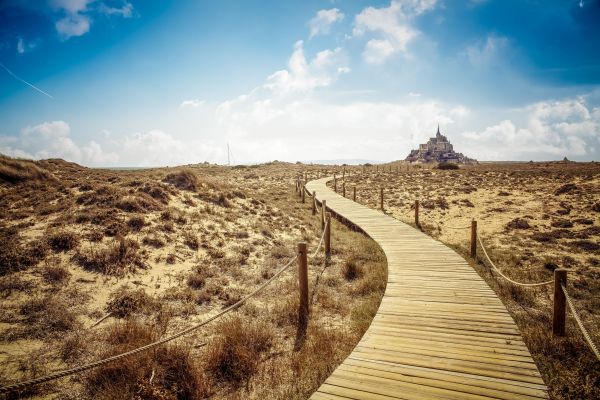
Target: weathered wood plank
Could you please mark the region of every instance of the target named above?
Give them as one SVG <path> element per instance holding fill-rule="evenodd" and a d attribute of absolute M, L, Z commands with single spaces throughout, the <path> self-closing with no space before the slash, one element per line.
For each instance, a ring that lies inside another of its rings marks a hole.
<path fill-rule="evenodd" d="M 352 353 L 333 373 L 311 398 L 316 399 L 418 399 L 429 398 L 474 399 L 492 398 L 509 399 L 532 399 L 547 398 L 547 389 L 515 323 L 500 300 L 464 259 L 451 249 L 421 232 L 381 212 L 365 207 L 335 193 L 326 187 L 326 182 L 333 178 L 323 178 L 306 184 L 309 193 L 316 191 L 318 204 L 325 200 L 329 210 L 356 225 L 379 244 L 387 257 L 388 267 L 388 282 L 380 308 L 370 327 Z"/>

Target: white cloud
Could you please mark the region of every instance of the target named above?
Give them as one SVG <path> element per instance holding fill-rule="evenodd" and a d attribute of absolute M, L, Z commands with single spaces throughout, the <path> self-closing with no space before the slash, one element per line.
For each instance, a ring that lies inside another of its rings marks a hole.
<path fill-rule="evenodd" d="M 207 160 L 222 159 L 225 152 L 223 148 L 197 140 L 182 140 L 177 138 L 170 134 L 157 129 L 146 132 L 128 135 L 118 142 L 120 149 L 128 165 L 148 167 L 157 166 L 170 166 L 186 164 L 197 163 Z"/>
<path fill-rule="evenodd" d="M 194 99 L 190 99 L 192 100 L 185 100 L 180 104 L 180 108 L 188 108 L 192 109 L 201 107 L 205 104 L 205 100 Z"/>
<path fill-rule="evenodd" d="M 123 0 L 120 7 L 107 6 L 104 2 L 98 2 L 95 0 L 51 0 L 50 4 L 52 8 L 61 14 L 61 18 L 55 22 L 55 28 L 64 41 L 72 37 L 81 36 L 89 32 L 93 19 L 93 15 L 98 13 L 110 16 L 117 15 L 126 18 L 132 17 L 133 13 L 133 7 L 130 2 Z"/>
<path fill-rule="evenodd" d="M 360 37 L 370 33 L 378 34 L 378 38 L 372 38 L 366 44 L 363 56 L 366 62 L 373 64 L 380 64 L 396 53 L 408 53 L 407 45 L 421 33 L 412 24 L 415 17 L 434 8 L 437 0 L 393 0 L 388 7 L 379 8 L 369 7 L 362 10 L 355 18 L 353 33 L 354 37 Z"/>
<path fill-rule="evenodd" d="M 325 35 L 330 33 L 331 27 L 334 23 L 343 20 L 344 14 L 340 12 L 340 10 L 336 8 L 327 10 L 323 9 L 318 11 L 315 17 L 312 18 L 309 22 L 310 34 L 310 38 L 319 35 Z"/>
<path fill-rule="evenodd" d="M 461 135 L 468 140 L 478 157 L 488 160 L 501 160 L 535 158 L 534 159 L 590 156 L 598 151 L 600 143 L 600 108 L 590 108 L 582 97 L 573 100 L 539 102 L 515 111 L 517 117 L 524 117 L 526 122 L 519 126 L 510 119 L 506 119 L 495 125 L 487 127 L 481 132 L 465 132 Z"/>
<path fill-rule="evenodd" d="M 114 163 L 118 161 L 118 157 L 116 153 L 110 153 L 104 152 L 101 146 L 96 141 L 91 141 L 87 144 L 82 146 L 77 145 L 70 137 L 71 130 L 69 124 L 63 121 L 52 121 L 33 126 L 28 126 L 23 129 L 19 136 L 3 137 L 0 143 L 0 152 L 12 156 L 36 159 L 59 158 L 87 165 L 104 165 Z"/>
<path fill-rule="evenodd" d="M 124 18 L 131 18 L 133 15 L 133 10 L 134 12 L 133 6 L 130 2 L 124 1 L 121 7 L 114 7 L 108 6 L 103 3 L 100 4 L 99 9 L 100 12 L 106 15 L 116 15 L 120 16 Z"/>
<path fill-rule="evenodd" d="M 59 20 L 55 23 L 55 27 L 57 31 L 64 40 L 68 39 L 72 37 L 82 36 L 88 32 L 90 28 L 90 18 L 82 14 L 77 13 L 73 14 L 70 14 Z"/>
<path fill-rule="evenodd" d="M 17 43 L 17 51 L 19 54 L 23 54 L 25 52 L 25 48 L 23 39 L 20 37 L 19 36 Z"/>
<path fill-rule="evenodd" d="M 39 42 L 39 39 L 29 41 L 22 38 L 23 37 L 19 37 L 18 36 L 16 49 L 18 54 L 23 54 L 32 50 L 36 48 Z"/>
<path fill-rule="evenodd" d="M 507 38 L 500 36 L 492 35 L 488 35 L 485 41 L 475 43 L 468 46 L 463 53 L 471 65 L 479 68 L 488 67 L 499 64 L 503 62 L 507 51 L 509 48 L 509 42 Z"/>
<path fill-rule="evenodd" d="M 222 161 L 225 154 L 224 147 L 205 142 L 195 138 L 180 139 L 166 132 L 156 129 L 141 133 L 134 133 L 115 138 L 106 130 L 102 131 L 96 138 L 83 145 L 76 143 L 71 137 L 71 129 L 68 123 L 64 121 L 51 121 L 23 128 L 18 136 L 0 135 L 0 153 L 15 157 L 35 159 L 60 158 L 88 166 L 99 166 L 103 167 L 119 165 L 124 166 L 140 166 L 144 167 L 189 164 L 202 162 L 206 160 L 215 160 Z M 106 147 L 113 148 L 113 151 L 105 151 Z"/>
<path fill-rule="evenodd" d="M 297 160 L 344 158 L 373 158 L 379 160 L 403 159 L 409 151 L 434 133 L 437 121 L 447 126 L 468 116 L 468 110 L 463 107 L 449 106 L 432 100 L 414 101 L 403 103 L 358 101 L 344 104 L 334 104 L 311 96 L 265 99 L 252 95 L 242 97 L 223 105 L 218 111 L 218 130 L 233 146 L 239 159 L 254 162 L 275 159 L 292 161 Z"/>
<path fill-rule="evenodd" d="M 297 41 L 294 46 L 294 50 L 288 62 L 288 69 L 277 71 L 268 77 L 266 82 L 262 87 L 277 94 L 282 95 L 299 92 L 308 92 L 319 87 L 325 87 L 330 85 L 342 74 L 351 71 L 345 64 L 345 58 L 341 48 L 337 48 L 333 50 L 325 50 L 320 52 L 314 57 L 312 61 L 308 62 L 305 56 L 302 41 Z"/>

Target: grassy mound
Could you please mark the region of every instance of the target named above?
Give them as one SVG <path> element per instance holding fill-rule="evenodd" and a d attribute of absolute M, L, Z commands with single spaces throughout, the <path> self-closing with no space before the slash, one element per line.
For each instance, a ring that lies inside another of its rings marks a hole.
<path fill-rule="evenodd" d="M 49 181 L 47 180 L 56 181 L 55 177 L 50 172 L 43 168 L 40 168 L 34 161 L 28 160 L 15 159 L 4 155 L 0 155 L 0 181 L 12 184 L 16 184 L 28 181 Z"/>

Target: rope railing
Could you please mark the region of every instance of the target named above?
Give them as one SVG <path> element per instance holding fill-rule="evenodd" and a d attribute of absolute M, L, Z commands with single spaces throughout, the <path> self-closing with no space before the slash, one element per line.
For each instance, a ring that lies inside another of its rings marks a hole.
<path fill-rule="evenodd" d="M 593 342 L 589 333 L 583 324 L 579 315 L 576 310 L 564 284 L 557 280 L 556 269 L 554 280 L 531 283 L 519 282 L 509 277 L 502 272 L 490 258 L 481 238 L 477 231 L 477 223 L 474 219 L 470 226 L 441 226 L 437 220 L 434 221 L 440 231 L 444 228 L 454 230 L 462 230 L 471 229 L 471 257 L 475 259 L 477 251 L 477 242 L 483 253 L 485 258 L 495 272 L 504 279 L 513 284 L 518 286 L 529 287 L 541 287 L 555 282 L 555 296 L 558 289 L 556 285 L 560 284 L 560 289 L 563 294 L 567 304 L 586 342 L 596 357 L 600 362 L 600 352 L 594 342 Z M 553 331 L 555 335 L 564 336 L 564 318 L 566 311 L 564 307 L 564 300 L 562 306 L 557 301 L 555 297 Z M 400 212 L 397 217 L 392 215 L 393 218 L 403 222 L 401 218 L 405 217 L 414 212 L 416 225 L 420 227 L 419 218 L 419 202 L 417 199 L 414 206 L 410 208 L 405 212 Z M 380 188 L 380 207 L 383 212 L 384 209 L 383 188 Z M 566 283 L 566 271 L 563 271 L 565 278 Z M 425 216 L 430 216 L 426 212 Z"/>
<path fill-rule="evenodd" d="M 327 226 L 331 223 L 330 222 L 329 220 L 326 220 L 325 227 L 323 230 L 320 240 L 315 250 L 310 256 L 311 259 L 315 257 L 318 253 L 324 241 Z"/>
<path fill-rule="evenodd" d="M 288 269 L 299 258 L 298 253 L 292 258 L 271 277 L 260 285 L 250 293 L 235 303 L 225 308 L 213 316 L 205 320 L 164 338 L 132 350 L 80 366 L 60 371 L 36 378 L 5 386 L 0 387 L 0 393 L 6 393 L 21 390 L 25 388 L 58 379 L 95 368 L 154 348 L 186 335 L 204 326 L 241 306 L 251 298 L 259 293 Z M 315 250 L 310 256 L 311 259 L 316 257 L 324 242 L 327 241 L 326 236 L 329 232 L 330 219 L 328 218 L 325 224 L 318 244 Z M 107 313 L 89 328 L 93 328 L 113 314 Z M 304 266 L 306 266 L 306 255 L 304 252 Z M 307 272 L 304 267 L 304 274 Z"/>
<path fill-rule="evenodd" d="M 521 286 L 526 286 L 530 287 L 547 285 L 553 282 L 553 280 L 543 281 L 545 282 L 531 283 L 525 283 L 516 281 L 507 276 L 500 271 L 495 264 L 490 258 L 483 243 L 479 234 L 477 234 L 477 238 L 485 257 L 489 263 L 498 274 L 506 280 L 516 285 Z"/>
<path fill-rule="evenodd" d="M 202 327 L 228 313 L 240 307 L 251 298 L 259 293 L 282 274 L 299 258 L 297 254 L 292 258 L 271 277 L 237 302 L 227 307 L 211 317 L 203 321 L 164 338 L 151 343 L 123 353 L 77 367 L 60 371 L 44 376 L 9 385 L 0 387 L 0 393 L 5 393 L 24 389 L 25 388 L 61 378 L 95 368 L 152 349 L 190 333 Z M 327 231 L 324 229 L 317 247 L 309 258 L 315 258 L 322 246 Z M 91 328 L 97 325 L 112 314 L 108 313 L 90 327 Z M 331 222 L 328 221 L 326 226 Z"/>
<path fill-rule="evenodd" d="M 582 333 L 585 340 L 592 351 L 596 357 L 599 362 L 600 360 L 600 353 L 597 347 L 593 341 L 592 341 L 591 337 L 582 322 L 581 319 L 574 306 L 571 298 L 565 286 L 561 284 L 561 289 L 565 296 L 566 301 L 577 324 L 579 328 Z"/>

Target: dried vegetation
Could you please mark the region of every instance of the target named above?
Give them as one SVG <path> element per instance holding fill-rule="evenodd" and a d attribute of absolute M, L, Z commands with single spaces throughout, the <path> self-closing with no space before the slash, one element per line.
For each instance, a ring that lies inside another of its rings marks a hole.
<path fill-rule="evenodd" d="M 122 353 L 201 321 L 244 297 L 273 274 L 293 256 L 297 242 L 305 240 L 312 250 L 319 240 L 320 225 L 308 206 L 299 202 L 293 191 L 293 178 L 306 167 L 282 163 L 227 168 L 207 164 L 175 168 L 123 171 L 90 169 L 60 160 L 28 161 L 1 157 L 0 162 L 0 292 L 1 302 L 0 385 Z M 254 398 L 307 398 L 347 355 L 367 328 L 379 304 L 386 282 L 385 260 L 379 248 L 363 236 L 334 221 L 332 259 L 326 264 L 322 254 L 310 261 L 311 317 L 305 332 L 298 332 L 298 290 L 295 264 L 255 298 L 215 323 L 169 344 L 74 376 L 20 392 L 17 397 L 56 396 L 63 398 L 141 399 Z"/>

